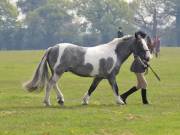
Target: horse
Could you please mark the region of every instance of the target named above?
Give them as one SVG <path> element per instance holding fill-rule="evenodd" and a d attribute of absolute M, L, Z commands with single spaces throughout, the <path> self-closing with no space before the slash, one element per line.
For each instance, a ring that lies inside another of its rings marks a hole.
<path fill-rule="evenodd" d="M 39 64 L 31 81 L 28 82 L 24 85 L 25 89 L 31 92 L 35 91 L 39 89 L 43 89 L 46 84 L 45 96 L 43 103 L 47 106 L 51 106 L 50 99 L 50 92 L 53 87 L 56 92 L 57 96 L 57 101 L 60 105 L 64 105 L 64 98 L 62 93 L 60 89 L 57 84 L 57 82 L 62 75 L 62 74 L 66 72 L 70 72 L 79 76 L 84 77 L 92 77 L 93 81 L 90 87 L 83 97 L 82 104 L 87 105 L 89 101 L 91 95 L 98 85 L 103 79 L 107 79 L 113 90 L 117 104 L 123 105 L 124 103 L 119 94 L 118 86 L 116 80 L 116 76 L 119 72 L 122 65 L 130 55 L 139 49 L 144 52 L 146 58 L 150 60 L 151 56 L 150 51 L 144 38 L 138 31 L 133 35 L 128 35 L 121 38 L 116 38 L 109 42 L 105 44 L 98 45 L 93 47 L 84 47 L 69 43 L 61 43 L 47 49 Z M 49 78 L 48 66 L 51 72 L 51 76 Z"/>

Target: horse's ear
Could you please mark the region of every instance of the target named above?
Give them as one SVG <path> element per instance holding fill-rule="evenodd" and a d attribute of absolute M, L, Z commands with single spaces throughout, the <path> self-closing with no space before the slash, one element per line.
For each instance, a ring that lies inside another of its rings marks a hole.
<path fill-rule="evenodd" d="M 152 45 L 152 41 L 150 36 L 147 36 L 147 43 L 150 45 Z"/>
<path fill-rule="evenodd" d="M 135 32 L 135 37 L 137 40 L 138 37 L 137 32 Z"/>
<path fill-rule="evenodd" d="M 148 48 L 149 48 L 151 53 L 152 53 L 154 48 L 151 37 L 149 36 L 147 36 L 147 42 Z"/>
<path fill-rule="evenodd" d="M 138 32 L 135 33 L 135 38 L 137 39 L 141 39 L 141 34 L 140 36 Z"/>

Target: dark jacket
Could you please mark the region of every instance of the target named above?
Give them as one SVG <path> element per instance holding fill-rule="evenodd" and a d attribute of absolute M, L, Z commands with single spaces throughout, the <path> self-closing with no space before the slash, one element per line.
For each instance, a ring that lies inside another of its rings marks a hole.
<path fill-rule="evenodd" d="M 119 30 L 117 34 L 118 34 L 118 38 L 120 38 L 124 36 L 123 32 Z"/>
<path fill-rule="evenodd" d="M 132 72 L 139 73 L 144 73 L 148 67 L 147 64 L 148 66 L 148 62 L 145 57 L 145 52 L 141 51 L 135 51 L 134 56 L 134 60 L 132 64 L 130 69 Z"/>

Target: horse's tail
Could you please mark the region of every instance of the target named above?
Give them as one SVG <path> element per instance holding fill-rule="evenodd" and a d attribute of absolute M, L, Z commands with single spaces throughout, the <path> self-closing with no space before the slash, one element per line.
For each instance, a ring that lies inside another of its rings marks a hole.
<path fill-rule="evenodd" d="M 47 57 L 50 50 L 50 48 L 48 48 L 43 57 L 36 70 L 34 75 L 33 76 L 32 80 L 31 80 L 24 84 L 24 87 L 27 91 L 32 92 L 36 90 L 42 90 L 44 87 L 46 83 L 49 78 L 48 68 L 47 63 Z"/>

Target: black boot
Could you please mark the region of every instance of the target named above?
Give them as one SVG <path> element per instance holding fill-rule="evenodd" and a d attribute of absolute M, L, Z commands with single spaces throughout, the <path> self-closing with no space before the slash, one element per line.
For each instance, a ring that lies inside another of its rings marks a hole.
<path fill-rule="evenodd" d="M 128 96 L 137 91 L 138 90 L 135 86 L 133 87 L 126 92 L 121 95 L 121 97 L 125 104 L 126 104 L 126 100 Z"/>
<path fill-rule="evenodd" d="M 146 90 L 147 89 L 142 89 L 141 92 L 142 100 L 143 104 L 149 104 L 147 99 Z"/>

